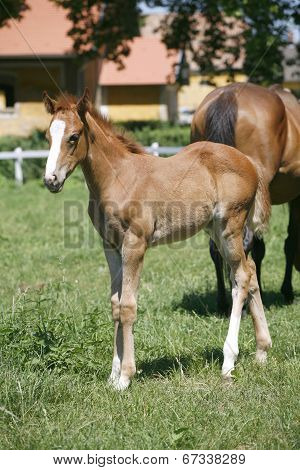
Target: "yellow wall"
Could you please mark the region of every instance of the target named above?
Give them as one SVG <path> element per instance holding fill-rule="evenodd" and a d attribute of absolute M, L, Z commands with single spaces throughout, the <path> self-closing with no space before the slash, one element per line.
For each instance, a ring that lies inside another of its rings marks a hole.
<path fill-rule="evenodd" d="M 5 63 L 1 64 L 0 80 L 1 78 L 1 71 L 7 82 L 14 85 L 15 95 L 15 102 L 14 109 L 10 108 L 9 113 L 5 109 L 5 105 L 2 98 L 2 106 L 0 106 L 0 136 L 5 135 L 20 135 L 24 136 L 28 135 L 35 129 L 46 129 L 49 123 L 50 117 L 46 112 L 42 100 L 42 92 L 46 89 L 52 97 L 57 94 L 58 90 L 55 83 L 64 88 L 64 71 L 63 62 L 59 63 L 53 63 L 45 61 L 48 72 L 38 63 L 24 63 L 20 62 L 12 63 Z"/>
<path fill-rule="evenodd" d="M 283 83 L 283 87 L 290 88 L 288 89 L 295 90 L 300 90 L 300 81 L 290 82 L 287 81 Z"/>
<path fill-rule="evenodd" d="M 30 134 L 34 129 L 46 129 L 49 124 L 50 120 L 50 116 L 45 111 L 43 103 L 39 102 L 31 102 L 29 103 L 20 103 L 16 105 L 15 113 L 11 114 L 0 114 L 0 136 L 7 135 L 21 135 L 25 136 Z"/>
<path fill-rule="evenodd" d="M 205 77 L 197 74 L 190 77 L 190 84 L 185 86 L 181 87 L 178 94 L 178 103 L 179 107 L 186 107 L 192 109 L 190 110 L 196 109 L 209 92 L 210 92 L 216 87 L 204 84 L 201 84 L 201 82 Z M 214 81 L 217 87 L 223 86 L 228 84 L 227 75 L 222 75 L 214 77 Z M 246 76 L 241 74 L 236 74 L 235 81 L 241 82 L 246 80 Z"/>
<path fill-rule="evenodd" d="M 162 91 L 161 86 L 118 86 L 102 87 L 102 105 L 107 106 L 108 112 L 111 119 L 116 121 L 129 120 L 156 120 L 160 119 L 162 102 L 161 101 Z"/>
<path fill-rule="evenodd" d="M 1 89 L 0 92 L 0 110 L 4 110 L 6 107 L 6 99 L 5 94 Z"/>

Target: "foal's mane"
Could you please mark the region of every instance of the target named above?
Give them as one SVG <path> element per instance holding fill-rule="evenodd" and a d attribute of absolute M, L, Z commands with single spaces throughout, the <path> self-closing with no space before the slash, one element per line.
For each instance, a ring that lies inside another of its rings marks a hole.
<path fill-rule="evenodd" d="M 125 130 L 120 130 L 115 127 L 112 122 L 108 118 L 103 116 L 90 102 L 88 111 L 93 118 L 102 130 L 106 133 L 111 137 L 117 139 L 117 141 L 131 153 L 137 154 L 141 155 L 146 153 L 142 146 L 126 135 Z M 58 96 L 56 100 L 55 108 L 55 112 L 69 110 L 73 110 L 78 100 L 76 97 L 70 94 L 65 93 Z"/>

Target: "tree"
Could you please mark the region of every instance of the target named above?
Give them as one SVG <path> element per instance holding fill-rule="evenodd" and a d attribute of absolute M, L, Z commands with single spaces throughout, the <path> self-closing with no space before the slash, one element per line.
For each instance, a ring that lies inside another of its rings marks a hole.
<path fill-rule="evenodd" d="M 216 74 L 226 72 L 234 80 L 238 60 L 242 71 L 254 82 L 267 84 L 282 81 L 283 75 L 284 48 L 288 42 L 288 29 L 291 24 L 300 26 L 300 0 L 260 0 L 256 3 L 252 0 L 145 0 L 149 7 L 161 6 L 166 8 L 166 15 L 160 26 L 163 41 L 169 49 L 181 50 L 181 60 L 179 71 L 186 65 L 185 57 L 188 53 L 198 66 L 202 76 L 206 76 L 211 81 Z M 64 8 L 73 26 L 68 33 L 73 40 L 74 48 L 80 58 L 105 57 L 122 65 L 122 58 L 130 53 L 130 40 L 139 34 L 139 27 L 141 19 L 140 0 L 49 0 Z M 4 0 L 0 0 L 0 27 L 5 24 L 10 15 L 19 19 L 28 7 L 25 0 Z M 298 55 L 295 60 L 299 60 L 299 46 Z"/>
<path fill-rule="evenodd" d="M 12 18 L 19 20 L 22 19 L 23 13 L 29 8 L 27 2 L 26 4 L 26 0 L 0 0 L 0 28 L 8 23 L 6 22 Z"/>
<path fill-rule="evenodd" d="M 168 48 L 182 49 L 191 53 L 193 59 L 198 65 L 202 74 L 211 78 L 217 73 L 226 71 L 233 78 L 237 60 L 243 59 L 242 70 L 253 82 L 266 84 L 282 81 L 283 75 L 284 46 L 289 42 L 287 36 L 289 25 L 300 25 L 300 0 L 260 0 L 256 2 L 249 0 L 149 0 L 145 2 L 150 6 L 164 6 L 169 12 L 160 27 L 163 39 Z M 205 18 L 205 23 L 201 22 L 201 18 Z M 226 59 L 222 61 L 222 57 Z"/>
<path fill-rule="evenodd" d="M 122 66 L 122 57 L 127 56 L 130 51 L 128 41 L 139 35 L 139 21 L 140 9 L 138 0 L 50 0 L 67 10 L 67 16 L 74 25 L 68 33 L 73 40 L 74 48 L 78 55 L 83 58 L 90 58 L 98 55 L 117 62 Z"/>

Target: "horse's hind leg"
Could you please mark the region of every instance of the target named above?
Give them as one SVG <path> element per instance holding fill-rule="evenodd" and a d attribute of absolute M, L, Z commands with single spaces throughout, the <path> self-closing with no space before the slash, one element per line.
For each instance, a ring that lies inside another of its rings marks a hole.
<path fill-rule="evenodd" d="M 294 299 L 294 296 L 292 284 L 292 274 L 296 251 L 297 251 L 299 231 L 300 227 L 300 220 L 299 213 L 300 197 L 289 203 L 289 215 L 288 236 L 285 241 L 284 252 L 285 250 L 286 263 L 285 274 L 282 286 L 281 287 L 281 291 L 287 303 L 292 303 Z"/>
<path fill-rule="evenodd" d="M 224 313 L 228 313 L 229 308 L 229 304 L 226 297 L 226 291 L 224 279 L 223 264 L 223 260 L 221 255 L 216 245 L 212 239 L 210 239 L 209 244 L 210 250 L 210 254 L 215 266 L 216 273 L 217 279 L 217 310 Z"/>
<path fill-rule="evenodd" d="M 265 255 L 265 244 L 263 239 L 262 238 L 258 238 L 254 235 L 253 242 L 253 246 L 251 251 L 252 257 L 255 263 L 256 267 L 256 274 L 259 287 L 261 295 L 262 295 L 261 277 L 261 265 Z"/>

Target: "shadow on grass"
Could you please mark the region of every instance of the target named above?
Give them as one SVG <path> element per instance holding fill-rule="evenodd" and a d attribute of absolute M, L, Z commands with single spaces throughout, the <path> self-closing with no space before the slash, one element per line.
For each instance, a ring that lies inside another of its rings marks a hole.
<path fill-rule="evenodd" d="M 148 361 L 145 361 L 139 364 L 139 368 L 143 371 L 138 376 L 142 378 L 149 377 L 166 377 L 171 374 L 177 371 L 186 370 L 191 361 L 191 356 L 184 356 L 176 357 L 164 356 L 159 358 Z"/>
<path fill-rule="evenodd" d="M 225 314 L 217 311 L 217 304 L 216 300 L 217 298 L 217 294 L 215 291 L 207 292 L 203 295 L 193 291 L 184 294 L 181 300 L 172 304 L 172 308 L 176 310 L 183 310 L 191 314 L 199 316 L 210 316 L 212 315 L 220 317 L 225 317 Z"/>
<path fill-rule="evenodd" d="M 161 378 L 165 378 L 174 373 L 175 372 L 181 371 L 185 372 L 189 367 L 192 367 L 192 363 L 198 362 L 202 360 L 203 366 L 208 365 L 214 365 L 221 369 L 223 361 L 223 352 L 221 348 L 212 348 L 206 347 L 206 348 L 196 355 L 196 350 L 195 352 L 195 356 L 189 356 L 175 357 L 165 356 L 155 359 L 149 361 L 145 361 L 139 364 L 139 369 L 141 369 L 139 376 L 141 379 L 154 377 Z"/>
<path fill-rule="evenodd" d="M 222 318 L 227 318 L 230 314 L 230 309 L 228 314 L 217 311 L 217 295 L 216 291 L 208 292 L 204 294 L 200 294 L 194 291 L 184 294 L 181 300 L 172 304 L 172 308 L 176 310 L 182 310 L 190 314 L 204 317 L 207 316 L 214 316 Z M 284 300 L 283 296 L 280 292 L 272 291 L 264 291 L 263 296 L 263 301 L 264 307 L 268 309 L 272 306 L 281 307 L 288 305 Z M 230 298 L 228 294 L 228 301 Z"/>
<path fill-rule="evenodd" d="M 289 303 L 285 302 L 284 298 L 280 291 L 264 291 L 262 297 L 263 303 L 266 308 L 271 308 L 269 307 L 274 306 L 281 307 L 289 305 L 287 304 Z"/>
<path fill-rule="evenodd" d="M 223 352 L 221 348 L 205 348 L 201 353 L 203 360 L 205 364 L 211 364 L 211 365 L 215 364 L 219 366 L 221 368 L 223 361 Z"/>

